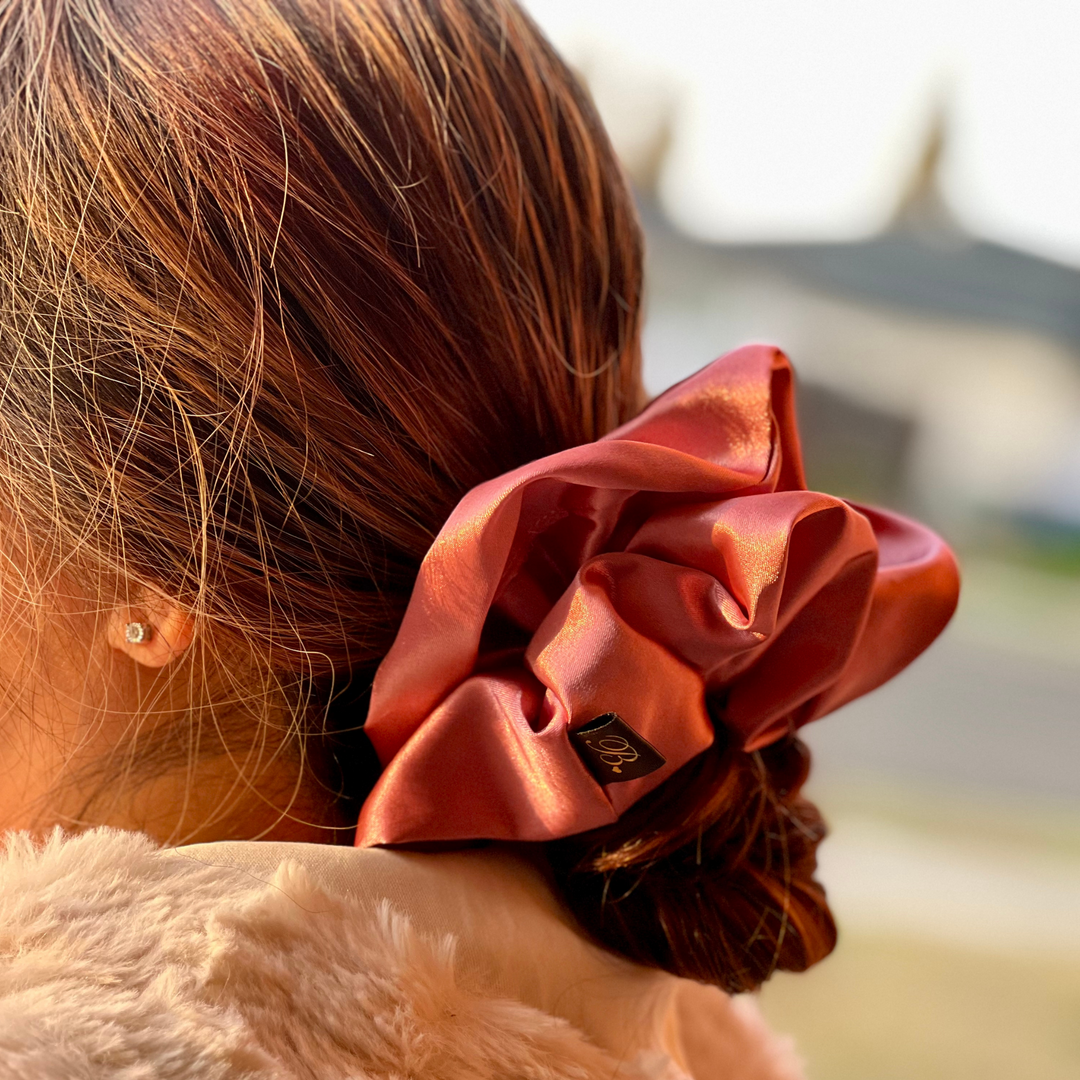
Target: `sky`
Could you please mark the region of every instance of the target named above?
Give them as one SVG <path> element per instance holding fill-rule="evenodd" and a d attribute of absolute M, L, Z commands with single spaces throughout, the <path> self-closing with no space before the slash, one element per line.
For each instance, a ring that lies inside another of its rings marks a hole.
<path fill-rule="evenodd" d="M 943 202 L 958 224 L 975 236 L 1080 267 L 1080 72 L 1075 43 L 1080 40 L 1080 4 L 1061 0 L 726 0 L 527 0 L 525 5 L 568 59 L 585 74 L 618 148 L 628 162 L 661 151 L 657 195 L 678 227 L 702 239 L 739 243 L 861 240 L 886 230 L 923 167 L 930 147 L 940 145 L 935 177 Z"/>

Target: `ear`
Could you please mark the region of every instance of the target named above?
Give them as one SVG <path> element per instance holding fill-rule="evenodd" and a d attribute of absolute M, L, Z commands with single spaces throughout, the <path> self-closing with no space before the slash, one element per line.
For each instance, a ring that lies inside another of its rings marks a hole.
<path fill-rule="evenodd" d="M 191 644 L 194 636 L 194 620 L 188 610 L 159 598 L 138 607 L 120 606 L 109 612 L 105 635 L 109 646 L 123 653 L 141 665 L 151 668 L 162 668 L 184 653 Z"/>

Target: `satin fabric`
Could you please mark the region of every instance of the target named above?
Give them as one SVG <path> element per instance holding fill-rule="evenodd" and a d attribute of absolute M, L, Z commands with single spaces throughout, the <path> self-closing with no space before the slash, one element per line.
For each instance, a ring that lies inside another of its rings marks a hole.
<path fill-rule="evenodd" d="M 377 673 L 365 729 L 385 769 L 360 814 L 357 845 L 478 839 L 549 840 L 607 824 L 713 742 L 718 724 L 744 749 L 759 748 L 883 683 L 916 657 L 942 630 L 956 606 L 959 576 L 951 552 L 935 534 L 909 519 L 805 490 L 788 360 L 775 348 L 753 345 L 728 354 L 655 400 L 639 417 L 596 442 L 551 455 L 476 487 L 457 506 L 425 558 L 397 638 Z M 636 780 L 600 786 L 580 760 L 567 733 L 613 711 L 667 759 L 660 769 Z"/>

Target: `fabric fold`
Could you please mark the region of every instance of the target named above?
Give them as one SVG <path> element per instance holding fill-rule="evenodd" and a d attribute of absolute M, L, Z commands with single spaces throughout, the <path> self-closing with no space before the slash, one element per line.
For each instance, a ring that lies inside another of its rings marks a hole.
<path fill-rule="evenodd" d="M 752 345 L 724 356 L 655 400 L 639 417 L 600 440 L 535 461 L 471 490 L 456 508 L 425 558 L 396 640 L 376 675 L 366 730 L 385 769 L 361 813 L 357 845 L 472 839 L 547 840 L 605 825 L 714 742 L 716 724 L 742 748 L 760 748 L 887 680 L 920 653 L 944 627 L 956 606 L 959 576 L 950 550 L 931 530 L 900 516 L 806 490 L 796 426 L 790 365 L 777 349 Z M 585 768 L 567 734 L 613 712 L 663 756 L 664 765 L 643 777 L 601 785 Z"/>

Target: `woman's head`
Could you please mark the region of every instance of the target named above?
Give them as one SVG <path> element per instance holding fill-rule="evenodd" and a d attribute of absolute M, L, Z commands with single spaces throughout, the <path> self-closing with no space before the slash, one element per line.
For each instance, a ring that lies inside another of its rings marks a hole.
<path fill-rule="evenodd" d="M 147 829 L 169 840 L 279 834 L 283 814 L 327 828 L 347 825 L 374 774 L 356 736 L 373 671 L 391 643 L 423 555 L 456 501 L 475 484 L 535 458 L 597 437 L 638 411 L 641 244 L 631 199 L 596 116 L 565 66 L 510 0 L 13 0 L 0 7 L 0 479 L 3 501 L 3 769 L 11 799 L 0 799 L 0 826 L 108 821 Z M 777 966 L 805 966 L 830 948 L 833 928 L 810 877 L 819 824 L 797 799 L 803 766 L 717 747 L 694 784 L 676 777 L 650 804 L 656 812 L 551 852 L 570 904 L 599 937 L 626 951 L 625 928 L 604 917 L 612 874 L 638 879 L 656 864 L 676 882 L 690 852 L 725 852 L 688 923 L 664 894 L 634 920 L 651 919 L 667 946 L 635 956 L 734 986 L 753 985 Z M 746 963 L 695 961 L 719 934 Z M 151 626 L 146 642 L 126 640 L 129 621 Z M 797 851 L 771 856 L 788 825 Z M 724 923 L 729 890 L 737 891 L 738 920 Z"/>
<path fill-rule="evenodd" d="M 329 699 L 351 683 L 360 690 L 391 641 L 419 561 L 455 501 L 473 485 L 529 459 L 600 435 L 640 406 L 638 339 L 641 247 L 631 202 L 595 116 L 563 65 L 514 5 L 493 0 L 123 0 L 16 0 L 0 12 L 0 440 L 9 526 L 38 561 L 99 612 L 182 609 L 195 621 L 194 643 L 166 666 L 170 718 L 184 686 L 191 729 L 202 728 L 203 753 L 238 736 L 320 729 Z M 186 756 L 175 725 L 144 725 L 134 739 L 106 740 L 141 766 Z M 88 678 L 82 707 L 101 712 Z"/>

